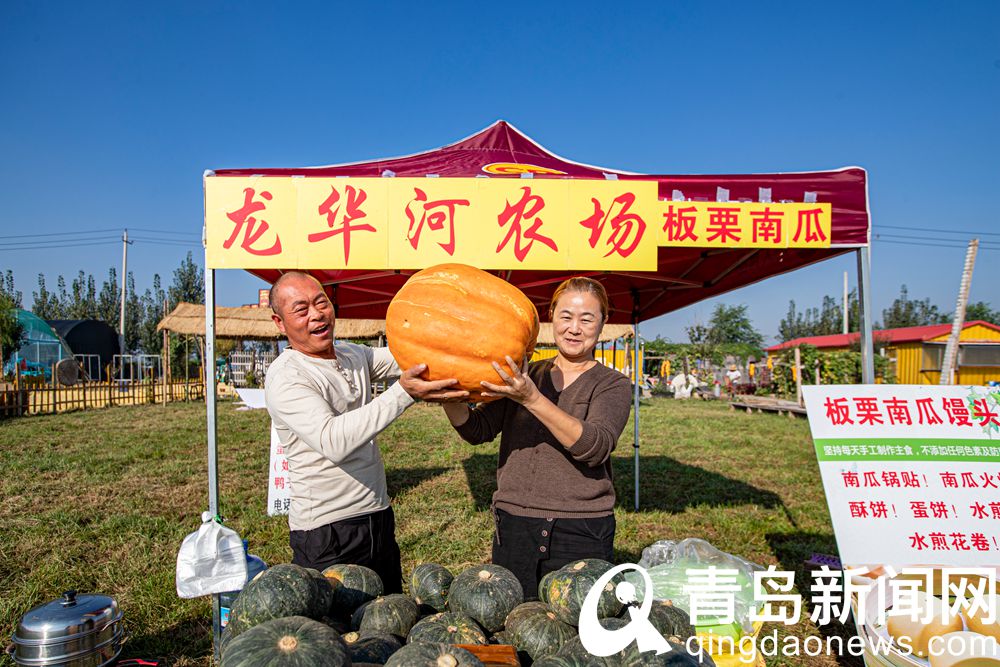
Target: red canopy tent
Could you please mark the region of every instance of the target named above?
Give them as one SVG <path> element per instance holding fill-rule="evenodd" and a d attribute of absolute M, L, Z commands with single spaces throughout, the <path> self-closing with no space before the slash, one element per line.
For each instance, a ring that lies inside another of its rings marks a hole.
<path fill-rule="evenodd" d="M 604 283 L 611 302 L 610 323 L 634 323 L 637 342 L 639 323 L 710 297 L 850 251 L 857 252 L 864 383 L 874 383 L 870 313 L 869 264 L 870 220 L 867 202 L 867 174 L 856 166 L 830 171 L 791 173 L 699 175 L 662 175 L 640 174 L 574 162 L 551 153 L 503 120 L 467 138 L 435 150 L 400 157 L 309 168 L 223 169 L 205 173 L 212 178 L 265 176 L 322 177 L 390 177 L 595 179 L 656 181 L 660 200 L 774 202 L 815 202 L 831 204 L 831 239 L 829 248 L 787 248 L 779 249 L 658 247 L 656 272 L 528 270 L 504 270 L 496 272 L 526 293 L 545 318 L 549 299 L 556 284 L 573 275 L 587 275 Z M 310 270 L 327 289 L 339 317 L 382 319 L 393 296 L 414 270 Z M 207 396 L 209 463 L 209 510 L 218 515 L 217 452 L 215 381 L 212 375 Z M 206 357 L 214 360 L 215 297 L 213 268 L 206 262 Z M 635 508 L 639 506 L 639 474 L 638 381 L 635 385 Z M 283 272 L 275 269 L 246 269 L 271 283 Z M 214 610 L 218 619 L 218 599 Z"/>
<path fill-rule="evenodd" d="M 853 167 L 831 171 L 737 175 L 657 175 L 639 174 L 578 163 L 552 154 L 502 119 L 472 136 L 441 148 L 408 156 L 320 167 L 216 170 L 213 176 L 388 177 L 448 177 L 618 179 L 656 180 L 660 199 L 683 198 L 695 201 L 824 201 L 832 204 L 831 248 L 768 250 L 750 248 L 711 250 L 693 248 L 659 247 L 657 273 L 522 271 L 497 272 L 528 295 L 544 318 L 553 287 L 570 275 L 590 275 L 605 284 L 611 303 L 610 323 L 636 323 L 664 314 L 710 297 L 862 247 L 869 244 L 869 220 L 865 169 Z M 340 317 L 374 319 L 383 318 L 390 299 L 415 270 L 377 271 L 353 270 L 315 271 L 310 272 L 326 285 Z M 273 282 L 282 271 L 270 269 L 249 270 L 268 282 Z"/>

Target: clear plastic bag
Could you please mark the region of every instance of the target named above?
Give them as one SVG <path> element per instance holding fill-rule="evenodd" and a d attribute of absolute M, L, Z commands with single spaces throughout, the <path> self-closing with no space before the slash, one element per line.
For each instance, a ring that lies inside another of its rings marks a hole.
<path fill-rule="evenodd" d="M 191 598 L 241 589 L 247 578 L 247 561 L 242 540 L 236 532 L 224 526 L 206 511 L 202 516 L 203 522 L 199 530 L 185 537 L 178 553 L 176 568 L 176 588 L 180 598 Z"/>
<path fill-rule="evenodd" d="M 739 590 L 733 594 L 735 602 L 735 620 L 748 634 L 753 628 L 749 615 L 759 604 L 754 600 L 753 573 L 765 569 L 738 556 L 721 551 L 706 541 L 698 538 L 688 538 L 678 542 L 669 540 L 658 541 L 643 550 L 639 565 L 648 571 L 652 583 L 654 600 L 670 600 L 677 606 L 689 613 L 692 607 L 689 589 L 692 584 L 692 578 L 686 571 L 690 569 L 703 570 L 712 567 L 737 571 L 736 580 Z M 641 601 L 644 585 L 640 575 L 634 571 L 626 575 L 626 579 L 635 585 Z"/>

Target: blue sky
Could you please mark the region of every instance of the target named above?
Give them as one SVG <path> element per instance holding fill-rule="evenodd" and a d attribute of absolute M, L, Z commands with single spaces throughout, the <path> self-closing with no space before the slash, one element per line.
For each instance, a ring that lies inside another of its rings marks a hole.
<path fill-rule="evenodd" d="M 797 171 L 859 165 L 868 169 L 874 232 L 923 238 L 930 245 L 873 244 L 873 306 L 878 317 L 906 283 L 911 295 L 953 309 L 969 230 L 1000 249 L 1000 227 L 994 202 L 1000 187 L 1000 2 L 816 3 L 517 3 L 71 3 L 6 0 L 0 9 L 0 238 L 0 272 L 10 268 L 29 303 L 40 271 L 53 287 L 60 272 L 69 279 L 81 269 L 100 278 L 121 262 L 121 245 L 112 238 L 123 228 L 165 230 L 172 234 L 135 232 L 128 262 L 141 292 L 158 272 L 167 280 L 189 247 L 201 262 L 202 172 L 208 168 L 318 165 L 413 152 L 453 142 L 503 117 L 553 152 L 576 160 L 630 170 L 666 173 Z M 695 305 L 644 324 L 643 333 L 685 340 L 684 327 L 707 320 L 715 303 L 746 304 L 757 327 L 771 340 L 791 298 L 802 307 L 818 305 L 824 294 L 840 294 L 845 269 L 856 282 L 854 258 L 839 258 Z M 970 295 L 1000 308 L 1000 250 L 981 250 Z M 260 281 L 243 272 L 223 271 L 217 281 L 220 305 L 254 302 Z M 62 248 L 10 250 L 12 245 L 72 234 Z"/>

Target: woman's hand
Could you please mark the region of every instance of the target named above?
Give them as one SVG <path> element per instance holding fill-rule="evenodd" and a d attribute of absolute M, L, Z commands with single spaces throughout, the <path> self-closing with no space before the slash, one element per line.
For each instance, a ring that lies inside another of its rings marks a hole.
<path fill-rule="evenodd" d="M 505 384 L 499 385 L 484 381 L 480 382 L 486 391 L 481 392 L 483 396 L 494 397 L 492 396 L 506 397 L 522 405 L 527 405 L 534 401 L 541 396 L 536 386 L 527 373 L 527 358 L 523 363 L 523 367 L 519 367 L 510 356 L 506 356 L 506 361 L 510 369 L 513 369 L 513 373 L 508 373 L 498 362 L 493 362 L 493 367 Z"/>

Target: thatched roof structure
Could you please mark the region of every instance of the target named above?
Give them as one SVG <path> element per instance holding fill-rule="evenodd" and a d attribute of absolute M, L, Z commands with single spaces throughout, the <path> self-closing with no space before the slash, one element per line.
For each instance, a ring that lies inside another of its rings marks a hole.
<path fill-rule="evenodd" d="M 247 307 L 220 307 L 216 306 L 216 338 L 238 339 L 279 340 L 284 339 L 271 318 L 272 311 L 268 308 Z M 165 330 L 180 334 L 204 336 L 205 332 L 205 305 L 182 302 L 158 324 L 157 330 Z M 384 320 L 360 320 L 338 319 L 336 323 L 336 334 L 337 338 L 360 339 L 377 338 L 384 333 Z"/>
<path fill-rule="evenodd" d="M 270 309 L 254 307 L 216 307 L 216 338 L 278 340 L 284 338 L 272 321 Z M 157 330 L 189 335 L 205 335 L 205 306 L 197 304 L 181 303 L 157 325 Z M 374 339 L 385 334 L 385 320 L 349 319 L 337 318 L 335 326 L 335 334 L 338 339 Z M 632 336 L 631 325 L 609 324 L 603 328 L 600 342 L 608 342 L 618 338 Z M 555 344 L 551 323 L 541 323 L 537 344 L 543 346 L 551 346 Z"/>

